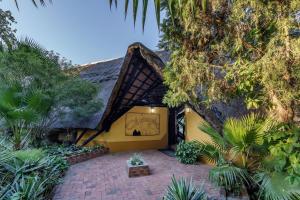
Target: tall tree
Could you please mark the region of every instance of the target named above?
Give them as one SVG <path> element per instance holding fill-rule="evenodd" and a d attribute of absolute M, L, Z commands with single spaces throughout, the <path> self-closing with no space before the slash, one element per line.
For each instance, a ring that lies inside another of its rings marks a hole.
<path fill-rule="evenodd" d="M 101 108 L 101 102 L 96 98 L 99 87 L 74 75 L 70 75 L 60 68 L 61 64 L 59 57 L 35 44 L 30 40 L 26 40 L 17 43 L 12 49 L 0 52 L 0 79 L 1 85 L 6 87 L 0 88 L 0 106 L 0 115 L 7 123 L 9 129 L 16 127 L 20 127 L 20 123 L 26 125 L 26 131 L 33 128 L 42 131 L 35 136 L 40 137 L 47 132 L 47 128 L 57 120 L 64 120 L 66 114 L 74 116 L 74 120 L 82 119 L 95 113 Z M 31 91 L 38 91 L 39 97 L 44 97 L 39 99 L 33 94 L 33 99 L 37 101 L 37 105 L 47 103 L 48 106 L 41 106 L 47 110 L 41 110 L 33 109 L 32 104 L 28 104 L 29 97 L 27 93 L 31 94 Z M 26 117 L 28 113 L 32 113 L 29 118 L 38 118 L 32 123 Z M 18 91 L 9 86 L 18 84 Z M 14 120 L 16 115 L 10 115 L 15 112 L 21 114 L 17 116 L 17 120 Z M 25 111 L 26 116 L 17 111 Z M 24 99 L 24 101 L 18 101 L 12 97 L 17 97 L 18 100 Z M 39 126 L 44 126 L 40 130 Z"/>
<path fill-rule="evenodd" d="M 16 23 L 15 20 L 10 11 L 5 11 L 0 8 L 0 49 L 4 48 L 5 47 L 9 47 L 9 48 L 13 45 L 16 40 L 15 34 L 16 30 L 12 28 L 11 24 Z"/>
<path fill-rule="evenodd" d="M 164 72 L 165 83 L 170 87 L 164 101 L 174 106 L 186 101 L 210 103 L 214 101 L 226 101 L 238 96 L 243 98 L 248 108 L 261 108 L 283 121 L 292 121 L 299 107 L 300 93 L 300 41 L 299 34 L 300 22 L 299 18 L 300 12 L 300 2 L 296 0 L 274 1 L 248 0 L 238 1 L 216 0 L 207 2 L 206 9 L 192 9 L 186 0 L 181 6 L 175 5 L 177 12 L 167 10 L 167 17 L 162 24 L 163 34 L 160 45 L 172 51 L 171 60 Z M 201 7 L 199 2 L 195 2 L 197 8 Z M 199 99 L 199 90 L 201 93 L 203 98 Z"/>

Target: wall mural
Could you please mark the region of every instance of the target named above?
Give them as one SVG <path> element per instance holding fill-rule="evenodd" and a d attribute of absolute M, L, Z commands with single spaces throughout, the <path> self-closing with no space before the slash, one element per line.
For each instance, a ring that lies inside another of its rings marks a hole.
<path fill-rule="evenodd" d="M 160 131 L 160 124 L 159 114 L 155 114 L 151 113 L 152 114 L 146 113 L 128 113 L 126 114 L 125 125 L 125 135 L 128 136 L 148 136 L 159 135 Z"/>

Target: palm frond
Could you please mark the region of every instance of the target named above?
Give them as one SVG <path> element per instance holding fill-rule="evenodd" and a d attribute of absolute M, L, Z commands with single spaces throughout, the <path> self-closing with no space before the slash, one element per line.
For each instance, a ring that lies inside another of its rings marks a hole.
<path fill-rule="evenodd" d="M 17 0 L 14 0 L 16 6 L 19 11 L 19 5 Z"/>
<path fill-rule="evenodd" d="M 257 130 L 261 127 L 261 119 L 259 115 L 257 114 L 251 113 L 251 114 L 244 116 L 243 117 L 239 119 L 233 118 L 228 119 L 225 123 L 224 128 L 224 136 L 227 141 L 233 146 L 234 146 L 236 150 L 241 151 L 246 150 L 244 149 L 249 149 L 249 147 L 255 144 L 263 144 L 264 134 L 260 134 L 262 133 Z"/>
<path fill-rule="evenodd" d="M 40 4 L 42 6 L 46 6 L 47 5 L 46 1 L 50 3 L 52 3 L 52 0 L 31 0 L 32 4 L 36 7 L 40 6 L 37 4 Z M 18 0 L 14 0 L 16 6 L 19 11 L 19 7 Z"/>
<path fill-rule="evenodd" d="M 201 149 L 200 157 L 204 158 L 204 159 L 213 164 L 218 164 L 216 163 L 221 162 L 226 159 L 222 156 L 224 155 L 223 153 L 225 152 L 220 151 L 220 149 L 215 146 L 216 145 L 205 143 L 200 143 Z"/>
<path fill-rule="evenodd" d="M 269 174 L 265 172 L 257 173 L 254 177 L 257 182 L 260 186 L 259 195 L 261 199 L 270 200 L 298 200 L 300 197 L 300 184 L 298 183 L 291 184 L 286 178 L 286 175 L 281 173 L 277 173 Z"/>
<path fill-rule="evenodd" d="M 206 122 L 203 122 L 198 128 L 205 133 L 209 135 L 212 140 L 212 142 L 215 146 L 221 150 L 222 150 L 226 149 L 227 145 L 225 140 L 224 139 L 220 134 L 219 132 L 218 132 L 213 128 Z"/>
<path fill-rule="evenodd" d="M 38 43 L 33 39 L 28 37 L 23 38 L 25 39 L 20 39 L 18 42 L 18 47 L 24 46 L 25 47 L 29 47 L 31 49 L 35 49 L 33 50 L 38 51 L 42 54 L 45 54 L 46 52 L 45 48 Z"/>
<path fill-rule="evenodd" d="M 245 183 L 249 185 L 252 179 L 250 175 L 248 173 L 246 169 L 243 169 L 230 164 L 222 164 L 224 165 L 217 166 L 211 169 L 209 173 L 209 179 L 218 186 L 220 186 L 224 187 L 229 190 L 230 190 L 235 186 L 238 184 L 242 185 Z"/>
<path fill-rule="evenodd" d="M 130 0 L 125 0 L 125 19 L 126 19 L 128 11 L 129 1 Z"/>
<path fill-rule="evenodd" d="M 269 117 L 266 118 L 260 125 L 257 129 L 258 130 L 258 134 L 261 135 L 261 138 L 266 138 L 272 129 L 278 125 L 279 125 L 279 122 L 274 118 L 269 116 Z"/>
<path fill-rule="evenodd" d="M 143 0 L 143 11 L 142 18 L 142 22 L 143 32 L 145 28 L 145 26 L 146 18 L 148 6 L 148 0 Z"/>
<path fill-rule="evenodd" d="M 158 27 L 160 27 L 160 20 L 161 16 L 160 18 L 161 6 L 161 1 L 159 0 L 154 0 L 156 15 L 156 19 Z"/>
<path fill-rule="evenodd" d="M 138 8 L 139 4 L 139 0 L 133 0 L 133 14 L 134 25 L 135 27 L 136 21 Z"/>

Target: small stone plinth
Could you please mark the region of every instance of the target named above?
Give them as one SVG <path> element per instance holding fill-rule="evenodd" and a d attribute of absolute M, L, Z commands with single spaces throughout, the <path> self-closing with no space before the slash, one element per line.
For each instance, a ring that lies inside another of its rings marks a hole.
<path fill-rule="evenodd" d="M 145 163 L 142 165 L 140 165 L 136 166 L 131 164 L 129 160 L 127 162 L 127 166 L 128 176 L 130 177 L 134 177 L 145 176 L 150 175 L 150 171 L 149 166 Z"/>
<path fill-rule="evenodd" d="M 109 149 L 105 147 L 103 148 L 102 148 L 95 150 L 91 152 L 88 152 L 75 155 L 70 156 L 66 158 L 69 164 L 71 165 L 85 161 L 91 159 L 101 156 L 109 152 Z"/>

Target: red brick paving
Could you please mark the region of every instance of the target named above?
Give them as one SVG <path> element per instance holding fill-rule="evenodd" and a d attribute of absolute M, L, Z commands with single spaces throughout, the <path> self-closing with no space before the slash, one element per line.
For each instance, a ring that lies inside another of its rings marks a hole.
<path fill-rule="evenodd" d="M 175 174 L 176 178 L 183 177 L 189 178 L 192 177 L 195 183 L 198 184 L 204 183 L 204 186 L 210 197 L 218 198 L 219 190 L 212 186 L 207 179 L 210 167 L 206 165 L 184 165 L 178 162 L 176 158 L 170 157 L 158 151 L 152 150 L 154 151 L 146 151 L 142 152 L 143 157 L 150 167 L 151 175 L 142 177 L 129 178 L 126 169 L 126 161 L 133 153 L 122 153 L 110 154 L 77 164 L 71 166 L 66 175 L 63 183 L 57 186 L 53 200 L 157 200 L 161 200 L 168 185 L 170 184 L 172 175 Z"/>

